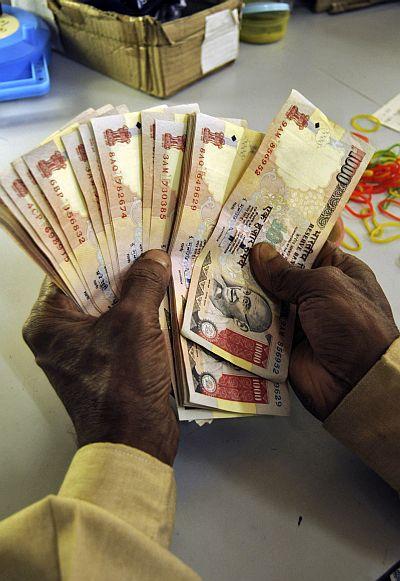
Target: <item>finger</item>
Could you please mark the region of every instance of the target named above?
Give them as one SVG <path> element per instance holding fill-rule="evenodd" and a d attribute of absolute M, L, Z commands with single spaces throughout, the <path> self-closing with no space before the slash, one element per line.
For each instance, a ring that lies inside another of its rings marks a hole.
<path fill-rule="evenodd" d="M 354 282 L 361 292 L 385 313 L 389 317 L 393 318 L 391 308 L 381 287 L 373 271 L 363 261 L 352 255 L 343 251 L 331 242 L 327 241 L 321 250 L 312 268 L 330 267 L 334 267 L 340 270 Z"/>
<path fill-rule="evenodd" d="M 84 314 L 77 306 L 75 302 L 62 291 L 46 276 L 42 283 L 39 295 L 23 328 L 22 332 L 24 340 L 34 352 L 37 346 L 45 343 L 50 336 L 56 332 L 60 325 L 64 325 L 67 321 L 74 322 L 80 322 L 93 319 L 88 315 Z"/>
<path fill-rule="evenodd" d="M 374 277 L 373 273 L 369 267 L 365 263 L 354 256 L 343 251 L 330 241 L 326 241 L 314 263 L 313 268 L 316 268 L 326 266 L 334 266 L 338 268 L 343 272 L 352 278 L 358 278 L 372 275 Z"/>
<path fill-rule="evenodd" d="M 130 268 L 122 284 L 120 304 L 130 307 L 139 307 L 157 311 L 165 294 L 171 277 L 171 263 L 168 254 L 160 250 L 150 250 L 143 254 Z"/>
<path fill-rule="evenodd" d="M 42 283 L 36 303 L 45 306 L 50 306 L 53 308 L 81 312 L 73 299 L 65 294 L 56 284 L 52 282 L 50 278 L 46 275 Z"/>
<path fill-rule="evenodd" d="M 339 269 L 345 274 L 352 279 L 365 294 L 369 299 L 374 300 L 381 295 L 384 297 L 383 292 L 372 270 L 362 261 L 356 257 L 343 251 L 330 242 L 326 242 L 320 252 L 312 268 L 318 268 L 328 266 L 333 266 Z M 386 308 L 387 304 L 386 299 L 380 306 Z"/>
<path fill-rule="evenodd" d="M 253 274 L 260 285 L 267 293 L 278 299 L 294 303 L 299 303 L 304 296 L 313 288 L 315 278 L 311 270 L 304 270 L 289 264 L 273 247 L 266 243 L 262 243 L 254 246 L 251 251 L 250 256 L 250 264 Z"/>
<path fill-rule="evenodd" d="M 366 281 L 366 279 L 371 280 L 376 282 L 376 278 L 372 270 L 362 261 L 356 257 L 343 251 L 330 241 L 326 241 L 314 263 L 313 268 L 317 268 L 327 266 L 333 266 L 340 269 L 340 270 L 353 279 L 358 280 Z"/>

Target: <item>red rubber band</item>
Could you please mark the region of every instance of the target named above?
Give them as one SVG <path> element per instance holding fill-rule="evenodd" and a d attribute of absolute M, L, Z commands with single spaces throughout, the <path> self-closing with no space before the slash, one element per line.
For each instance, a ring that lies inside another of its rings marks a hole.
<path fill-rule="evenodd" d="M 398 221 L 400 221 L 400 216 L 398 213 L 397 215 L 392 213 L 383 207 L 386 204 L 392 204 L 392 203 L 400 207 L 400 200 L 395 199 L 391 198 L 385 198 L 378 203 L 378 208 L 381 213 L 385 215 Z"/>

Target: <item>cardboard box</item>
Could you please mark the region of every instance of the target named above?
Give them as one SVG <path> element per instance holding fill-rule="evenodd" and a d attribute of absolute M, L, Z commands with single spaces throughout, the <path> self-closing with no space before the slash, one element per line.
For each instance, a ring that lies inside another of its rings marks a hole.
<path fill-rule="evenodd" d="M 207 74 L 236 59 L 239 46 L 239 19 L 242 0 L 227 0 L 208 9 L 174 21 L 161 23 L 150 17 L 133 17 L 110 12 L 105 12 L 73 0 L 49 0 L 48 4 L 54 15 L 59 28 L 66 55 L 82 63 L 130 86 L 159 97 L 168 97 Z"/>
<path fill-rule="evenodd" d="M 328 11 L 333 14 L 368 7 L 375 4 L 392 1 L 393 0 L 314 0 L 313 6 L 314 12 L 319 12 Z"/>

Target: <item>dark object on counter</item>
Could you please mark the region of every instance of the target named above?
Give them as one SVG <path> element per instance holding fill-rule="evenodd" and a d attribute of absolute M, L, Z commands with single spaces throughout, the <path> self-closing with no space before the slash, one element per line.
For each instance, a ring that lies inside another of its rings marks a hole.
<path fill-rule="evenodd" d="M 399 579 L 400 579 L 400 561 L 397 561 L 394 565 L 381 576 L 377 581 L 395 581 Z"/>
<path fill-rule="evenodd" d="M 386 2 L 390 2 L 394 0 L 312 0 L 309 3 L 311 9 L 316 12 L 320 12 L 327 11 L 332 14 L 364 8 L 377 4 Z"/>
<path fill-rule="evenodd" d="M 125 15 L 136 16 L 152 16 L 161 22 L 165 22 L 188 16 L 200 11 L 205 10 L 215 5 L 215 2 L 204 0 L 199 1 L 187 0 L 86 0 L 85 3 L 104 11 L 110 11 Z"/>
<path fill-rule="evenodd" d="M 160 5 L 164 3 L 164 0 L 110 0 L 85 0 L 84 4 L 89 4 L 100 10 L 117 12 L 117 13 L 135 16 L 139 16 L 152 15 L 158 9 Z"/>

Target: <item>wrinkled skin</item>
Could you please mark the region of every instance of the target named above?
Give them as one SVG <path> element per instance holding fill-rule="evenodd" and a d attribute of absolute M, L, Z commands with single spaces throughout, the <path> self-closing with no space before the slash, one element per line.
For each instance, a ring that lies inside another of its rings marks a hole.
<path fill-rule="evenodd" d="M 320 420 L 324 420 L 386 351 L 391 344 L 399 335 L 389 304 L 371 269 L 357 258 L 341 251 L 331 242 L 327 242 L 319 254 L 313 269 L 303 270 L 291 265 L 266 243 L 253 246 L 250 257 L 250 263 L 254 276 L 268 295 L 297 305 L 297 325 L 289 369 L 289 380 L 298 397 L 309 411 Z"/>
<path fill-rule="evenodd" d="M 172 466 L 177 450 L 179 430 L 175 415 L 169 404 L 171 377 L 164 338 L 160 329 L 158 310 L 170 280 L 171 268 L 168 254 L 154 250 L 146 253 L 132 265 L 123 282 L 120 302 L 106 313 L 97 318 L 82 313 L 69 298 L 46 278 L 40 294 L 24 327 L 23 336 L 64 405 L 74 424 L 79 446 L 96 442 L 112 442 L 130 445 L 146 452 Z"/>

